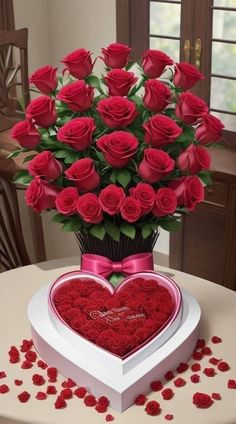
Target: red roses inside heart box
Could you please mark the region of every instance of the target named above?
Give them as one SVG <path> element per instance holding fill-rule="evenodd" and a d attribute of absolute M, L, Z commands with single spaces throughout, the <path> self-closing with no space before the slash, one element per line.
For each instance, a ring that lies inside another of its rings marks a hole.
<path fill-rule="evenodd" d="M 88 272 L 77 271 L 65 274 L 58 278 L 51 286 L 49 292 L 49 311 L 51 319 L 56 327 L 58 332 L 81 351 L 103 363 L 105 354 L 108 367 L 117 364 L 117 356 L 126 365 L 121 367 L 121 373 L 124 373 L 130 369 L 129 364 L 133 366 L 145 358 L 169 339 L 177 329 L 181 320 L 182 304 L 181 292 L 176 284 L 166 276 L 153 272 L 145 272 L 127 277 L 115 290 L 105 278 Z M 123 361 L 127 358 L 133 359 L 130 361 Z"/>

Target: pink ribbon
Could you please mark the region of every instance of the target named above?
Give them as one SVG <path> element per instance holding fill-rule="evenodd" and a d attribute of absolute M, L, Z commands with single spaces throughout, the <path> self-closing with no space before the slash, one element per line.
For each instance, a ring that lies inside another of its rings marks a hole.
<path fill-rule="evenodd" d="M 125 258 L 120 262 L 113 262 L 108 258 L 100 255 L 92 254 L 83 254 L 81 258 L 81 271 L 88 271 L 106 277 L 113 273 L 121 273 L 125 275 L 129 275 L 148 270 L 153 270 L 154 268 L 153 257 L 152 253 L 141 253 L 137 254 L 131 255 Z"/>

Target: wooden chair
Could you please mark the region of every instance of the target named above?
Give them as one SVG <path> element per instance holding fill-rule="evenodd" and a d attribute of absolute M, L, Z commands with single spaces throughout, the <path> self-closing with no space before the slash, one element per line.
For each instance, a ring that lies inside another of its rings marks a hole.
<path fill-rule="evenodd" d="M 22 229 L 17 191 L 20 187 L 16 188 L 12 181 L 14 174 L 19 170 L 24 168 L 21 157 L 13 160 L 6 157 L 16 148 L 16 143 L 10 139 L 10 130 L 13 125 L 24 118 L 24 113 L 22 109 L 26 107 L 30 100 L 28 78 L 28 53 L 27 49 L 28 39 L 28 30 L 25 28 L 14 31 L 0 31 L 0 260 L 3 270 L 11 269 L 23 265 L 31 263 L 26 247 Z M 42 261 L 46 259 L 41 218 L 30 210 L 30 231 L 33 237 L 35 250 L 35 255 L 36 261 Z M 19 52 L 19 64 L 15 64 L 16 58 L 12 51 L 15 47 Z"/>

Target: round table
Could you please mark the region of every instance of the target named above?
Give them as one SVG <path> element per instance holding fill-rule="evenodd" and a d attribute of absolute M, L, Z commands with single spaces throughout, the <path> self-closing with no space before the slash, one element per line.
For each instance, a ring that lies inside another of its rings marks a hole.
<path fill-rule="evenodd" d="M 197 277 L 167 268 L 157 266 L 157 270 L 170 276 L 182 287 L 190 292 L 198 301 L 202 310 L 202 314 L 199 337 L 205 339 L 208 346 L 210 346 L 216 358 L 222 358 L 230 364 L 230 370 L 226 372 L 217 371 L 216 377 L 208 377 L 202 372 L 205 367 L 213 367 L 209 362 L 209 357 L 205 356 L 201 361 L 200 382 L 195 384 L 190 381 L 190 377 L 193 373 L 190 368 L 180 376 L 188 382 L 184 387 L 178 388 L 174 386 L 173 381 L 165 383 L 165 387 L 171 387 L 175 393 L 174 397 L 170 400 L 163 400 L 160 392 L 151 392 L 147 400 L 157 400 L 161 405 L 161 414 L 155 417 L 148 416 L 145 412 L 144 407 L 134 405 L 121 414 L 114 411 L 110 408 L 106 414 L 98 414 L 94 408 L 85 407 L 83 400 L 76 397 L 68 401 L 65 409 L 54 409 L 55 396 L 49 395 L 47 399 L 43 401 L 35 400 L 35 394 L 39 391 L 44 391 L 46 386 L 33 386 L 31 380 L 33 373 L 46 374 L 37 365 L 27 370 L 21 370 L 20 363 L 12 365 L 8 360 L 8 351 L 11 345 L 19 346 L 23 338 L 30 338 L 30 329 L 26 312 L 28 302 L 34 293 L 43 285 L 48 284 L 62 273 L 79 268 L 79 258 L 67 258 L 62 260 L 50 261 L 20 268 L 0 274 L 0 298 L 2 303 L 0 310 L 0 371 L 5 370 L 8 378 L 0 379 L 0 385 L 5 383 L 9 385 L 10 391 L 4 395 L 0 393 L 0 424 L 16 424 L 20 423 L 37 424 L 93 424 L 105 423 L 105 417 L 108 413 L 113 415 L 117 424 L 144 424 L 153 422 L 166 423 L 165 414 L 173 414 L 173 424 L 184 424 L 232 424 L 236 424 L 236 390 L 227 388 L 228 379 L 236 379 L 236 339 L 235 335 L 236 317 L 236 293 L 220 286 Z M 221 394 L 222 400 L 215 400 L 213 405 L 207 409 L 196 408 L 192 403 L 192 397 L 195 392 L 211 393 L 216 391 Z M 23 404 L 18 401 L 17 395 L 24 390 L 31 392 L 31 398 L 27 403 Z M 215 335 L 221 337 L 223 341 L 219 344 L 212 344 L 211 337 Z M 23 379 L 23 385 L 19 387 L 15 386 L 14 379 Z M 59 387 L 63 377 L 55 384 Z M 194 362 L 191 358 L 190 365 Z"/>

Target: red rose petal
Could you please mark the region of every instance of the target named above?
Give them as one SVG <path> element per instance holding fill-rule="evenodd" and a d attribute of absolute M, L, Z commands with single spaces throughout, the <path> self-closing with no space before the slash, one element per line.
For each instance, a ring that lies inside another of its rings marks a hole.
<path fill-rule="evenodd" d="M 45 400 L 47 397 L 46 393 L 42 392 L 39 391 L 36 395 L 36 397 L 35 395 L 36 399 L 41 400 Z"/>
<path fill-rule="evenodd" d="M 205 345 L 205 340 L 203 339 L 198 339 L 196 346 L 195 350 L 196 349 L 202 349 Z"/>
<path fill-rule="evenodd" d="M 192 357 L 194 360 L 198 360 L 198 361 L 202 359 L 203 358 L 203 354 L 199 351 L 194 351 L 192 355 Z"/>
<path fill-rule="evenodd" d="M 7 377 L 6 373 L 4 372 L 6 371 L 1 371 L 0 374 L 0 379 Z"/>
<path fill-rule="evenodd" d="M 25 353 L 26 352 L 31 349 L 32 345 L 33 347 L 33 343 L 32 339 L 28 340 L 24 339 L 22 342 L 21 346 L 20 347 L 20 351 Z"/>
<path fill-rule="evenodd" d="M 18 379 L 15 379 L 14 382 L 16 386 L 21 386 L 23 383 L 23 381 Z"/>
<path fill-rule="evenodd" d="M 112 414 L 107 414 L 105 418 L 107 422 L 110 422 L 114 420 L 115 419 L 114 416 L 110 415 Z"/>
<path fill-rule="evenodd" d="M 63 396 L 59 395 L 56 400 L 54 404 L 54 406 L 56 409 L 60 409 L 66 407 L 67 405 L 65 400 Z"/>
<path fill-rule="evenodd" d="M 157 401 L 153 400 L 151 401 L 149 401 L 146 405 L 145 410 L 148 415 L 155 416 L 159 414 L 161 410 L 160 409 L 160 405 Z"/>
<path fill-rule="evenodd" d="M 200 380 L 200 376 L 198 374 L 194 374 L 190 376 L 190 379 L 192 383 L 198 383 Z"/>
<path fill-rule="evenodd" d="M 73 393 L 71 389 L 70 388 L 66 388 L 61 391 L 61 395 L 66 399 L 71 399 L 73 395 Z"/>
<path fill-rule="evenodd" d="M 21 403 L 26 403 L 30 398 L 30 393 L 26 392 L 28 391 L 24 391 L 20 393 L 17 397 Z"/>
<path fill-rule="evenodd" d="M 193 372 L 197 372 L 201 370 L 201 365 L 197 363 L 193 363 L 195 364 L 192 364 L 191 369 Z"/>
<path fill-rule="evenodd" d="M 103 413 L 107 411 L 107 405 L 103 403 L 99 403 L 99 401 L 95 407 L 95 410 L 99 413 Z"/>
<path fill-rule="evenodd" d="M 174 394 L 173 390 L 171 388 L 167 388 L 163 390 L 162 391 L 161 393 L 164 400 L 169 400 L 173 398 Z"/>
<path fill-rule="evenodd" d="M 90 394 L 86 396 L 85 396 L 84 400 L 84 404 L 89 407 L 94 407 L 97 403 L 95 396 L 94 396 Z"/>
<path fill-rule="evenodd" d="M 40 360 L 37 362 L 38 367 L 44 370 L 47 369 L 48 366 L 44 361 Z"/>
<path fill-rule="evenodd" d="M 216 373 L 214 368 L 205 368 L 203 371 L 204 374 L 208 377 L 214 377 Z"/>
<path fill-rule="evenodd" d="M 196 392 L 193 396 L 192 401 L 194 405 L 198 408 L 203 408 L 205 409 L 210 407 L 213 403 L 213 401 L 209 395 L 204 393 Z"/>
<path fill-rule="evenodd" d="M 163 387 L 163 385 L 161 381 L 159 380 L 151 382 L 150 386 L 152 391 L 160 391 Z"/>
<path fill-rule="evenodd" d="M 35 362 L 37 358 L 37 356 L 36 352 L 35 352 L 31 350 L 30 350 L 26 352 L 25 355 L 25 359 L 29 361 L 30 362 Z"/>
<path fill-rule="evenodd" d="M 143 394 L 141 394 L 137 396 L 134 402 L 136 405 L 140 406 L 145 404 L 147 399 L 145 395 Z"/>
<path fill-rule="evenodd" d="M 186 381 L 182 378 L 178 378 L 174 380 L 174 385 L 177 387 L 183 387 L 186 383 Z"/>
<path fill-rule="evenodd" d="M 9 388 L 8 385 L 4 384 L 2 385 L 0 385 L 0 394 L 4 394 L 8 392 L 9 392 Z"/>
<path fill-rule="evenodd" d="M 29 369 L 33 367 L 33 364 L 30 362 L 26 360 L 24 361 L 23 362 L 21 366 L 22 369 Z"/>
<path fill-rule="evenodd" d="M 168 371 L 164 376 L 167 381 L 169 381 L 173 379 L 174 377 L 174 375 L 172 371 Z"/>
<path fill-rule="evenodd" d="M 221 338 L 217 336 L 213 336 L 211 339 L 212 343 L 217 344 L 222 342 L 222 339 Z"/>
<path fill-rule="evenodd" d="M 105 396 L 100 396 L 98 399 L 98 403 L 103 404 L 107 406 L 110 404 L 110 400 Z"/>
<path fill-rule="evenodd" d="M 67 387 L 70 388 L 77 386 L 76 385 L 76 383 L 70 378 L 68 378 L 67 381 Z"/>
<path fill-rule="evenodd" d="M 202 350 L 201 348 L 201 352 L 202 354 L 207 356 L 212 354 L 212 351 L 209 347 L 205 346 Z"/>
<path fill-rule="evenodd" d="M 57 392 L 57 390 L 55 386 L 51 385 L 50 384 L 47 388 L 46 393 L 51 395 L 55 395 Z"/>
<path fill-rule="evenodd" d="M 182 373 L 186 371 L 188 369 L 189 365 L 186 363 L 180 363 L 176 370 L 178 373 Z"/>
<path fill-rule="evenodd" d="M 43 376 L 39 374 L 34 374 L 32 377 L 32 381 L 34 385 L 39 386 L 43 385 L 45 382 L 45 380 Z"/>
<path fill-rule="evenodd" d="M 214 357 L 213 357 L 209 359 L 209 363 L 211 363 L 213 365 L 217 365 L 221 360 L 222 359 L 218 359 Z"/>
<path fill-rule="evenodd" d="M 215 393 L 212 393 L 211 397 L 213 398 L 211 399 L 217 400 L 221 400 L 221 396 L 220 393 L 218 393 L 214 392 Z"/>
<path fill-rule="evenodd" d="M 218 370 L 219 370 L 223 372 L 228 371 L 230 368 L 229 364 L 227 362 L 223 361 L 219 363 L 218 364 L 217 366 Z"/>
<path fill-rule="evenodd" d="M 53 367 L 48 367 L 47 370 L 47 376 L 49 377 L 49 381 L 54 382 L 58 381 L 56 379 L 58 375 L 58 373 L 57 368 Z"/>
<path fill-rule="evenodd" d="M 236 389 L 236 380 L 230 379 L 229 378 L 227 385 L 228 388 L 231 389 Z"/>
<path fill-rule="evenodd" d="M 173 420 L 174 416 L 171 414 L 166 414 L 165 416 L 165 420 L 169 421 Z"/>
<path fill-rule="evenodd" d="M 74 392 L 74 396 L 75 395 L 79 398 L 84 398 L 87 392 L 87 389 L 83 387 L 79 387 L 81 388 L 77 388 Z"/>

